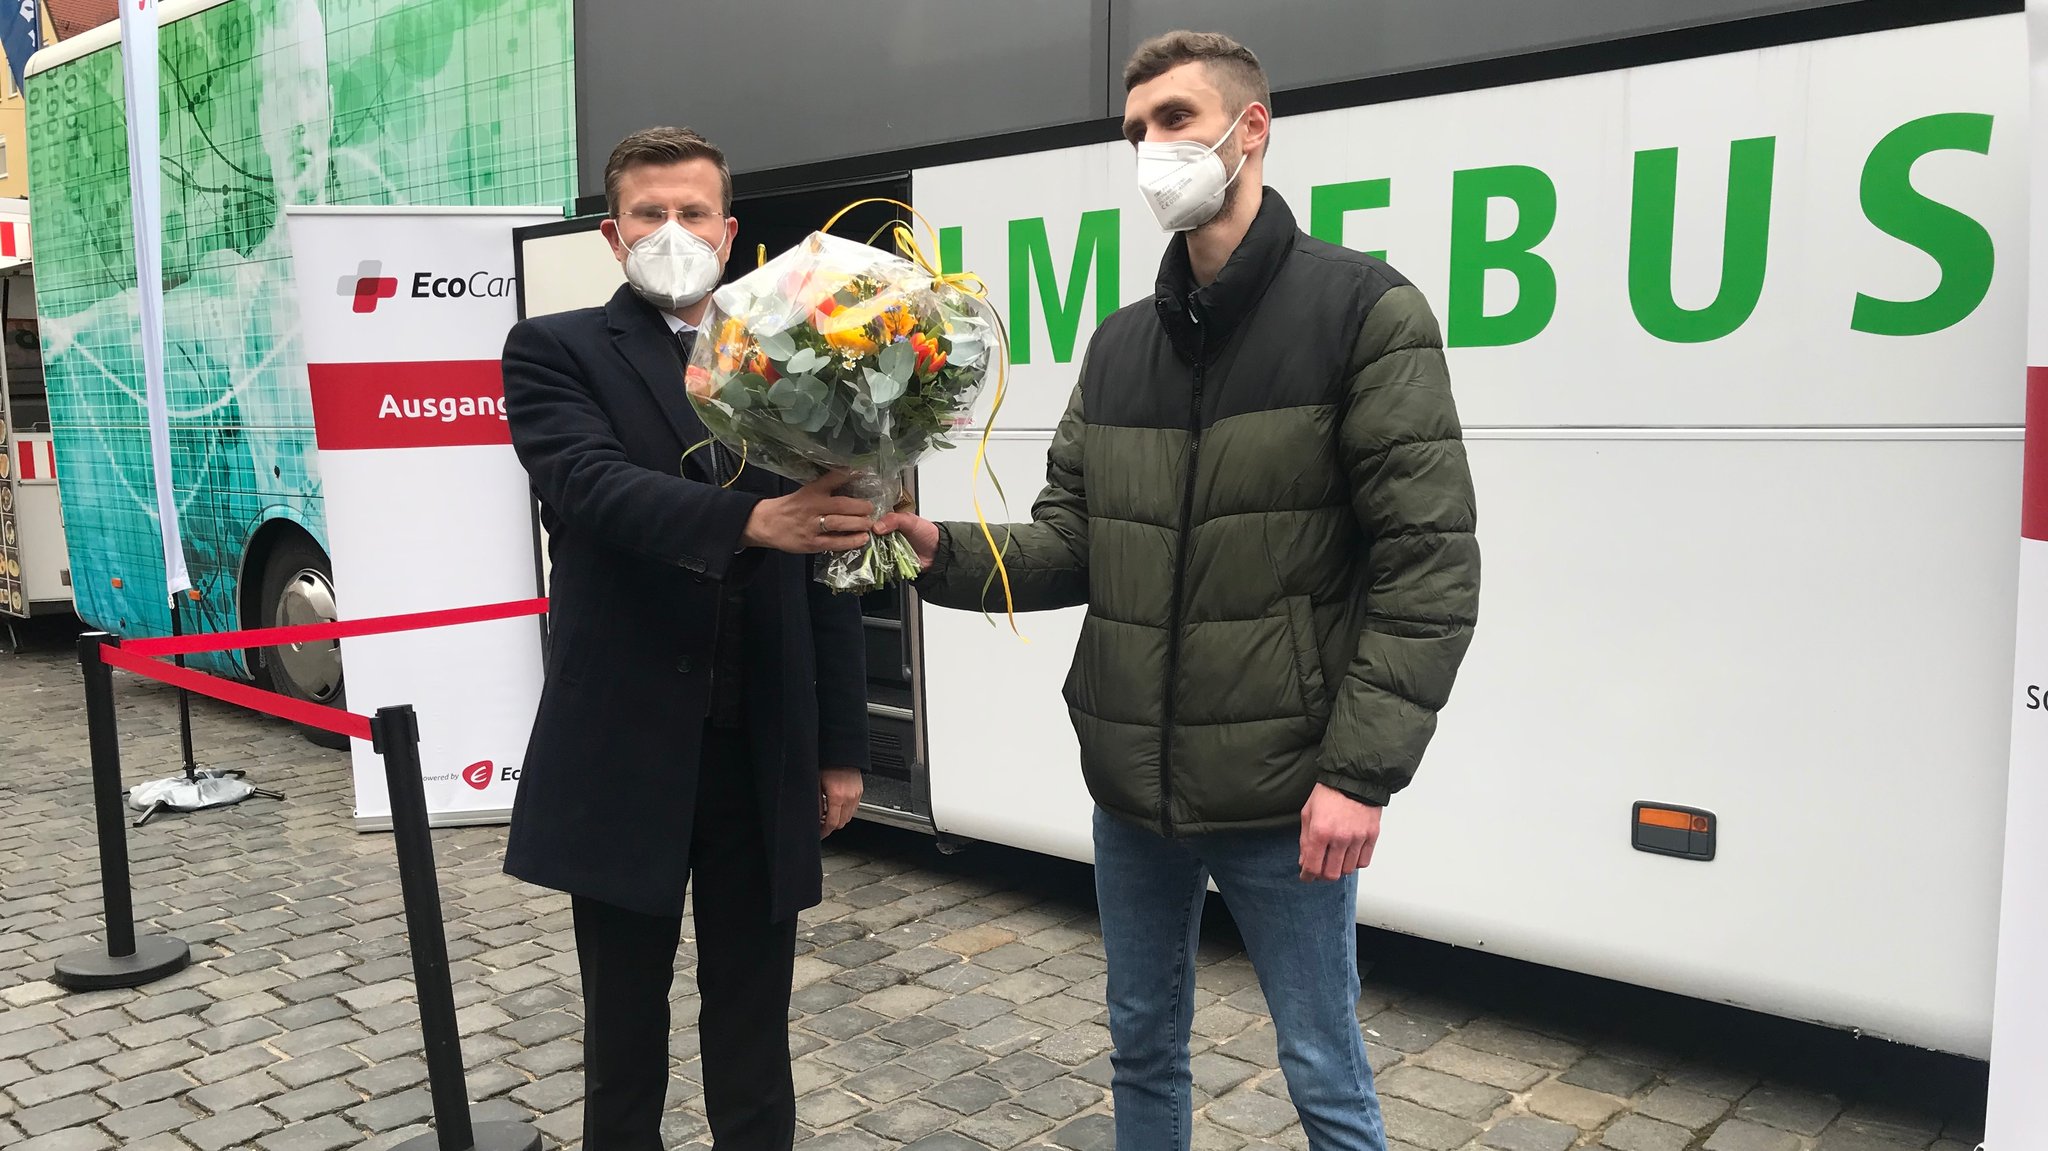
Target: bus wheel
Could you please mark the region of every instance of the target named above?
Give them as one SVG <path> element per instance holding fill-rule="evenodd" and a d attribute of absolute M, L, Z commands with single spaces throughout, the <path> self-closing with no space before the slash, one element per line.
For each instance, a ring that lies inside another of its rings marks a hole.
<path fill-rule="evenodd" d="M 262 588 L 263 627 L 275 627 L 332 622 L 338 619 L 330 561 L 309 537 L 294 532 L 278 541 L 267 558 Z M 331 640 L 261 648 L 262 671 L 276 692 L 304 701 L 336 707 L 346 706 L 339 644 Z M 312 743 L 332 749 L 347 750 L 348 738 L 301 725 L 300 730 Z"/>

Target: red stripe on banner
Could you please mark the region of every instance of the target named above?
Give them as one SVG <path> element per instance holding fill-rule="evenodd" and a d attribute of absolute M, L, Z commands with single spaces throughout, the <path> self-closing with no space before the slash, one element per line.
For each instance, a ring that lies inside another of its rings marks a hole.
<path fill-rule="evenodd" d="M 324 450 L 353 450 L 505 445 L 511 442 L 504 414 L 500 360 L 487 360 L 308 365 L 317 446 Z"/>
<path fill-rule="evenodd" d="M 117 645 L 106 645 L 101 648 L 102 659 L 109 665 L 180 688 L 252 710 L 348 737 L 367 741 L 372 739 L 370 718 L 339 709 L 303 701 L 173 665 L 160 663 Z"/>
<path fill-rule="evenodd" d="M 21 480 L 31 480 L 38 479 L 36 463 L 36 455 L 33 442 L 24 440 L 19 442 L 17 471 Z"/>
<path fill-rule="evenodd" d="M 2030 366 L 2027 373 L 2027 388 L 2022 503 L 2022 535 L 2025 539 L 2048 541 L 2048 368 Z"/>
<path fill-rule="evenodd" d="M 11 222 L 0 223 L 0 256 L 14 257 L 18 254 L 15 228 L 15 224 Z"/>
<path fill-rule="evenodd" d="M 209 634 L 140 639 L 124 642 L 124 650 L 138 655 L 162 656 L 324 641 L 533 616 L 548 611 L 548 599 L 538 598 L 490 605 L 320 624 L 300 625 Z"/>

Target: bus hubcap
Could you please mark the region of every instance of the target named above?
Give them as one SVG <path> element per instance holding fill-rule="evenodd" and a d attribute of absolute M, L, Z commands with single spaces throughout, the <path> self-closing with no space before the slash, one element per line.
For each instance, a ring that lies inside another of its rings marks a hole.
<path fill-rule="evenodd" d="M 337 695 L 342 675 L 338 645 L 331 640 L 283 645 L 277 649 L 282 667 L 298 691 L 315 702 L 328 703 Z M 325 574 L 305 568 L 287 580 L 279 595 L 275 618 L 280 626 L 289 626 L 335 622 L 338 617 L 331 583 Z"/>

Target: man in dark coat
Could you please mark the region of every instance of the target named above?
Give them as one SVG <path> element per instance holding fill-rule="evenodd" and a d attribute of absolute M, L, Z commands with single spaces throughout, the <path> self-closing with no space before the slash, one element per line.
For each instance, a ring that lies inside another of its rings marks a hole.
<path fill-rule="evenodd" d="M 615 149 L 605 174 L 609 217 L 601 226 L 629 280 L 605 306 L 526 320 L 510 332 L 502 363 L 511 437 L 540 501 L 553 564 L 546 677 L 513 814 L 504 870 L 526 881 L 571 894 L 585 1002 L 586 1146 L 593 1151 L 658 1151 L 669 1068 L 669 996 L 687 887 L 693 888 L 701 1014 L 706 1110 L 720 1151 L 788 1151 L 796 1120 L 786 1026 L 798 912 L 821 900 L 820 839 L 848 822 L 859 803 L 868 753 L 862 624 L 857 599 L 832 594 L 810 578 L 810 554 L 859 546 L 868 536 L 870 505 L 832 495 L 837 475 L 800 488 L 713 446 L 687 399 L 683 368 L 737 230 L 723 153 L 692 131 L 664 128 L 635 133 Z"/>

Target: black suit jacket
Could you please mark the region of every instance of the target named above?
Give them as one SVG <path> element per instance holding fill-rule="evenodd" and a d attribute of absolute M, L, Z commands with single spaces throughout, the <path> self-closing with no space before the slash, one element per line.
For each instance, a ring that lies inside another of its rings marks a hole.
<path fill-rule="evenodd" d="M 862 622 L 857 600 L 814 582 L 808 558 L 740 546 L 741 533 L 756 502 L 794 489 L 792 482 L 750 466 L 729 489 L 713 484 L 711 451 L 684 452 L 709 436 L 688 402 L 672 333 L 654 308 L 623 286 L 606 306 L 524 320 L 509 333 L 501 365 L 512 440 L 539 500 L 553 564 L 545 683 L 513 811 L 504 870 L 527 881 L 650 914 L 679 915 L 683 908 L 699 771 L 749 770 L 749 765 L 700 762 L 720 594 L 729 582 L 744 581 L 749 743 L 762 801 L 773 902 L 763 915 L 779 922 L 820 901 L 819 767 L 867 768 L 869 755 Z"/>

